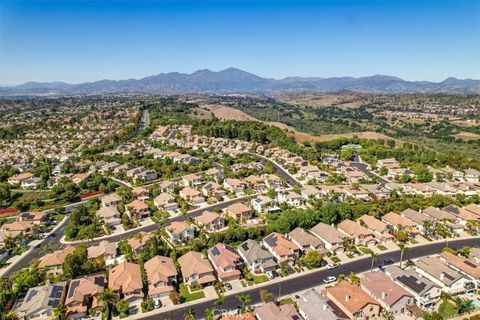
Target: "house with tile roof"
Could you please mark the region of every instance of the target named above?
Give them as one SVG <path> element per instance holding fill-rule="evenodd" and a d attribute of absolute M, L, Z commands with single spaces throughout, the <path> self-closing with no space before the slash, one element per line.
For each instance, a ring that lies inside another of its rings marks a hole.
<path fill-rule="evenodd" d="M 250 271 L 254 273 L 267 272 L 276 269 L 277 265 L 275 261 L 275 256 L 266 249 L 258 242 L 250 239 L 248 239 L 242 243 L 238 246 L 237 251 L 240 256 L 243 260 Z"/>
<path fill-rule="evenodd" d="M 363 290 L 360 286 L 354 285 L 344 280 L 330 287 L 325 288 L 322 294 L 329 299 L 351 319 L 360 319 L 364 320 L 371 319 L 379 319 L 381 307 L 379 303 Z"/>
<path fill-rule="evenodd" d="M 80 319 L 85 318 L 90 315 L 100 316 L 103 307 L 103 303 L 100 297 L 105 288 L 106 282 L 107 282 L 105 276 L 100 274 L 81 278 L 74 279 L 70 283 L 64 304 L 66 309 L 65 316 L 69 319 Z"/>
<path fill-rule="evenodd" d="M 242 259 L 234 248 L 228 245 L 222 243 L 218 243 L 208 250 L 208 258 L 212 264 L 215 269 L 216 274 L 220 281 L 225 282 L 233 280 L 239 279 L 241 274 L 240 269 L 242 267 L 243 263 Z"/>
<path fill-rule="evenodd" d="M 225 226 L 225 221 L 223 217 L 222 217 L 218 214 L 214 212 L 208 211 L 204 211 L 201 215 L 194 218 L 195 221 L 198 226 L 202 229 L 208 232 L 213 232 L 221 230 L 226 227 Z"/>
<path fill-rule="evenodd" d="M 148 286 L 148 296 L 153 299 L 157 299 L 168 296 L 171 292 L 175 290 L 175 286 L 177 285 L 177 277 L 178 273 L 176 269 L 175 265 L 172 259 L 168 257 L 159 256 L 157 255 L 152 258 L 144 263 L 144 267 L 147 278 Z"/>
<path fill-rule="evenodd" d="M 373 245 L 377 242 L 376 241 L 372 231 L 353 221 L 348 219 L 341 222 L 337 227 L 339 231 L 344 233 L 348 237 L 353 238 L 355 244 L 364 246 Z"/>
<path fill-rule="evenodd" d="M 289 240 L 282 234 L 276 232 L 272 232 L 272 233 L 265 237 L 262 242 L 266 249 L 270 251 L 276 259 L 278 263 L 286 262 L 289 263 L 294 263 L 296 258 L 298 257 L 301 251 L 299 247 Z"/>
<path fill-rule="evenodd" d="M 140 265 L 128 262 L 123 262 L 109 270 L 108 284 L 108 288 L 115 292 L 119 298 L 129 302 L 130 307 L 137 305 L 143 301 L 144 294 L 143 293 L 143 284 Z"/>
<path fill-rule="evenodd" d="M 395 317 L 405 314 L 407 310 L 407 306 L 414 303 L 414 299 L 413 295 L 404 289 L 382 272 L 375 271 L 373 272 L 367 272 L 360 276 L 361 278 L 360 284 L 361 288 L 377 301 L 381 304 L 381 306 Z"/>
<path fill-rule="evenodd" d="M 316 236 L 325 244 L 325 248 L 329 250 L 333 254 L 339 253 L 344 251 L 344 245 L 343 247 L 344 238 L 349 238 L 332 226 L 323 223 L 319 223 L 310 230 L 311 233 Z"/>
<path fill-rule="evenodd" d="M 50 320 L 54 315 L 54 310 L 64 301 L 67 283 L 65 281 L 51 284 L 48 283 L 44 285 L 31 288 L 29 288 L 22 302 L 15 309 L 16 316 L 20 319 L 29 320 L 33 319 L 44 320 Z"/>
<path fill-rule="evenodd" d="M 201 285 L 208 285 L 213 283 L 216 279 L 214 275 L 215 271 L 207 258 L 201 253 L 193 251 L 190 251 L 178 258 L 178 262 L 180 266 L 183 282 L 187 284 L 190 284 L 195 282 Z"/>

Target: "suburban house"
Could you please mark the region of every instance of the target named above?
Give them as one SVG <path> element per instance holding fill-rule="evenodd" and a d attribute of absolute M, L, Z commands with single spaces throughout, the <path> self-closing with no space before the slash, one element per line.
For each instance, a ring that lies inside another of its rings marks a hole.
<path fill-rule="evenodd" d="M 311 199 L 315 199 L 321 196 L 321 191 L 318 189 L 312 186 L 307 185 L 301 189 L 301 194 L 303 198 L 307 200 Z"/>
<path fill-rule="evenodd" d="M 422 213 L 436 220 L 441 221 L 447 220 L 452 221 L 456 221 L 456 216 L 450 213 L 444 211 L 440 209 L 433 207 L 428 207 L 423 210 Z"/>
<path fill-rule="evenodd" d="M 88 246 L 87 251 L 88 249 L 88 258 L 91 259 L 95 259 L 101 257 L 103 257 L 107 262 L 107 260 L 111 260 L 115 258 L 117 254 L 116 250 L 117 244 L 114 242 L 110 242 L 106 240 L 102 240 L 98 245 L 92 246 Z"/>
<path fill-rule="evenodd" d="M 8 178 L 7 182 L 11 185 L 15 185 L 19 184 L 22 188 L 36 188 L 38 185 L 42 180 L 41 178 L 37 177 L 33 174 L 31 173 L 25 172 Z"/>
<path fill-rule="evenodd" d="M 265 272 L 273 270 L 277 267 L 274 256 L 259 243 L 256 241 L 249 239 L 239 245 L 237 249 L 238 253 L 252 273 L 256 273 L 261 272 Z"/>
<path fill-rule="evenodd" d="M 377 167 L 380 168 L 384 167 L 388 169 L 391 169 L 400 168 L 400 163 L 394 158 L 386 158 L 388 159 L 383 159 L 377 160 Z"/>
<path fill-rule="evenodd" d="M 194 174 L 189 174 L 182 177 L 182 182 L 185 187 L 189 187 L 196 188 L 203 184 L 204 184 L 204 182 L 202 178 L 198 175 L 193 173 Z"/>
<path fill-rule="evenodd" d="M 195 205 L 196 204 L 204 203 L 205 199 L 199 191 L 190 187 L 184 187 L 179 193 L 181 198 L 190 203 Z"/>
<path fill-rule="evenodd" d="M 230 178 L 228 178 L 224 180 L 223 185 L 225 189 L 233 193 L 238 196 L 243 194 L 246 187 L 246 183 L 238 179 Z"/>
<path fill-rule="evenodd" d="M 262 177 L 266 185 L 269 189 L 273 189 L 278 190 L 276 189 L 281 189 L 283 185 L 281 178 L 280 179 L 277 175 L 271 174 L 264 174 L 266 175 L 262 175 Z"/>
<path fill-rule="evenodd" d="M 19 319 L 30 320 L 34 319 L 39 320 L 50 320 L 54 315 L 55 310 L 64 300 L 67 283 L 65 282 L 60 282 L 58 283 L 50 284 L 48 283 L 44 285 L 31 288 L 29 288 L 22 302 L 15 310 L 16 315 Z"/>
<path fill-rule="evenodd" d="M 66 309 L 65 314 L 68 319 L 79 319 L 86 318 L 88 314 L 97 316 L 100 316 L 103 307 L 103 303 L 100 299 L 100 296 L 105 289 L 106 281 L 105 276 L 100 274 L 71 280 L 64 304 Z"/>
<path fill-rule="evenodd" d="M 401 216 L 411 221 L 416 224 L 416 227 L 420 230 L 418 231 L 423 231 L 423 226 L 426 221 L 433 222 L 434 220 L 433 218 L 423 214 L 415 210 L 408 208 L 401 212 L 400 213 Z"/>
<path fill-rule="evenodd" d="M 267 250 L 268 250 L 273 254 L 276 259 L 278 263 L 286 262 L 291 263 L 295 262 L 295 258 L 299 256 L 300 248 L 291 241 L 281 234 L 276 232 L 273 232 L 267 236 L 263 240 L 263 244 Z"/>
<path fill-rule="evenodd" d="M 480 182 L 480 171 L 479 171 L 475 169 L 469 168 L 465 170 L 465 180 L 468 182 L 472 183 L 476 183 Z"/>
<path fill-rule="evenodd" d="M 378 319 L 380 316 L 380 311 L 381 307 L 380 304 L 362 289 L 358 286 L 350 283 L 344 280 L 333 286 L 325 288 L 322 294 L 329 299 L 351 319 L 360 319 L 364 320 L 371 319 Z"/>
<path fill-rule="evenodd" d="M 363 226 L 372 231 L 374 236 L 379 243 L 385 243 L 393 240 L 394 236 L 389 233 L 390 231 L 387 224 L 379 220 L 372 216 L 365 214 L 359 218 L 358 222 Z"/>
<path fill-rule="evenodd" d="M 293 191 L 279 191 L 277 195 L 278 201 L 280 203 L 285 203 L 291 206 L 296 207 L 302 206 L 304 202 L 304 198 L 300 195 Z"/>
<path fill-rule="evenodd" d="M 208 182 L 201 188 L 202 192 L 205 197 L 224 197 L 226 194 L 225 190 L 223 190 L 222 186 L 216 182 Z"/>
<path fill-rule="evenodd" d="M 291 304 L 278 305 L 273 302 L 269 302 L 259 307 L 255 308 L 254 313 L 257 320 L 276 320 L 274 319 L 283 320 L 298 320 L 302 318 L 298 313 L 293 305 Z"/>
<path fill-rule="evenodd" d="M 121 214 L 116 207 L 110 206 L 106 206 L 108 207 L 101 207 L 96 213 L 99 218 L 107 225 L 111 227 L 115 227 L 116 226 L 121 225 L 122 221 L 121 220 Z"/>
<path fill-rule="evenodd" d="M 348 219 L 341 222 L 338 226 L 338 230 L 343 233 L 348 237 L 354 239 L 355 244 L 364 246 L 373 245 L 377 242 L 376 241 L 372 231 L 353 221 Z"/>
<path fill-rule="evenodd" d="M 71 181 L 78 185 L 79 184 L 82 182 L 87 181 L 90 179 L 91 175 L 90 173 L 76 173 L 78 174 L 74 174 L 71 178 Z"/>
<path fill-rule="evenodd" d="M 149 240 L 153 237 L 152 233 L 148 233 L 141 231 L 143 232 L 140 232 L 136 235 L 127 239 L 127 243 L 131 246 L 134 253 L 138 253 L 148 244 Z"/>
<path fill-rule="evenodd" d="M 388 225 L 395 231 L 401 231 L 405 230 L 410 231 L 415 231 L 417 227 L 417 223 L 401 215 L 394 212 L 389 212 L 382 217 L 382 221 Z M 419 214 L 421 213 L 416 212 Z"/>
<path fill-rule="evenodd" d="M 394 265 L 390 265 L 385 268 L 385 273 L 394 281 L 413 295 L 418 306 L 423 309 L 429 308 L 435 306 L 440 299 L 441 287 L 430 280 L 411 269 L 406 269 L 404 270 Z"/>
<path fill-rule="evenodd" d="M 162 297 L 168 297 L 170 292 L 174 291 L 177 283 L 177 276 L 178 274 L 174 263 L 171 258 L 157 255 L 152 258 L 144 263 L 144 267 L 147 278 L 148 286 L 148 296 L 154 299 L 158 299 Z"/>
<path fill-rule="evenodd" d="M 346 320 L 350 319 L 343 311 L 334 305 L 332 301 L 325 297 L 321 295 L 316 289 L 311 289 L 302 294 L 299 300 L 298 298 L 296 301 L 298 305 L 299 314 L 306 320 Z"/>
<path fill-rule="evenodd" d="M 109 270 L 108 284 L 108 288 L 115 292 L 119 298 L 128 302 L 130 307 L 139 305 L 143 300 L 144 295 L 143 292 L 143 285 L 140 265 L 128 262 L 123 262 Z"/>
<path fill-rule="evenodd" d="M 440 257 L 451 267 L 464 275 L 466 275 L 477 282 L 476 285 L 477 289 L 480 288 L 480 261 L 479 261 L 473 257 L 466 258 L 466 257 L 455 255 L 447 251 L 440 252 Z"/>
<path fill-rule="evenodd" d="M 44 255 L 40 262 L 38 266 L 40 268 L 44 268 L 48 270 L 48 273 L 54 274 L 58 274 L 62 273 L 62 265 L 67 255 L 73 253 L 75 249 L 74 247 L 67 247 L 67 248 L 55 251 L 51 253 Z"/>
<path fill-rule="evenodd" d="M 224 172 L 221 170 L 217 168 L 213 167 L 214 168 L 211 168 L 206 171 L 205 172 L 206 175 L 212 177 L 216 182 L 220 182 L 224 177 Z"/>
<path fill-rule="evenodd" d="M 22 212 L 16 217 L 16 221 L 22 221 L 31 223 L 36 224 L 43 224 L 47 222 L 48 221 L 48 217 L 46 213 L 44 212 Z"/>
<path fill-rule="evenodd" d="M 267 196 L 263 195 L 259 195 L 251 200 L 251 204 L 254 210 L 260 214 L 265 213 L 272 213 L 280 211 L 280 207 L 276 206 L 276 201 Z"/>
<path fill-rule="evenodd" d="M 118 194 L 114 193 L 105 196 L 101 198 L 101 205 L 104 207 L 115 207 L 119 205 L 121 203 L 122 199 Z"/>
<path fill-rule="evenodd" d="M 158 185 L 159 190 L 163 193 L 169 193 L 173 192 L 176 184 L 175 182 L 168 180 L 163 180 L 165 181 L 161 181 Z"/>
<path fill-rule="evenodd" d="M 317 237 L 302 228 L 298 227 L 287 234 L 287 238 L 298 247 L 299 247 L 301 251 L 308 251 L 312 250 L 319 251 L 319 253 L 325 254 L 329 252 L 325 247 L 324 243 Z"/>
<path fill-rule="evenodd" d="M 319 223 L 309 231 L 316 236 L 325 244 L 325 248 L 334 254 L 344 251 L 343 241 L 347 237 L 335 228 L 329 225 L 323 223 Z"/>
<path fill-rule="evenodd" d="M 173 244 L 180 242 L 181 243 L 186 243 L 190 239 L 194 238 L 194 231 L 193 227 L 184 221 L 174 221 L 170 223 L 165 227 L 165 232 L 167 233 L 169 242 Z"/>
<path fill-rule="evenodd" d="M 170 193 L 166 193 L 162 192 L 156 197 L 155 197 L 153 201 L 156 206 L 159 210 L 164 210 L 170 213 L 176 212 L 179 208 L 179 206 L 174 196 L 173 197 Z"/>
<path fill-rule="evenodd" d="M 360 287 L 382 305 L 381 306 L 393 315 L 394 318 L 406 312 L 406 307 L 411 304 L 414 304 L 414 296 L 404 289 L 382 272 L 374 271 L 376 272 L 366 272 L 361 278 Z"/>
<path fill-rule="evenodd" d="M 417 272 L 425 276 L 443 288 L 449 293 L 453 295 L 476 292 L 476 283 L 468 276 L 464 275 L 450 267 L 446 263 L 440 259 L 440 257 L 429 256 L 419 259 L 416 263 L 415 268 Z"/>
<path fill-rule="evenodd" d="M 216 274 L 220 281 L 227 282 L 233 280 L 239 279 L 241 273 L 239 269 L 243 263 L 238 253 L 230 246 L 222 243 L 218 243 L 208 250 L 208 258 L 212 264 L 215 269 Z"/>
<path fill-rule="evenodd" d="M 223 217 L 216 213 L 208 211 L 204 211 L 201 215 L 194 218 L 195 221 L 199 227 L 208 232 L 212 232 L 222 230 L 225 226 L 225 221 Z"/>
<path fill-rule="evenodd" d="M 183 283 L 190 284 L 195 282 L 201 285 L 207 285 L 213 283 L 215 280 L 214 272 L 215 272 L 208 259 L 201 253 L 193 251 L 190 251 L 178 258 L 178 262 L 180 266 L 183 279 Z"/>
<path fill-rule="evenodd" d="M 142 187 L 135 187 L 132 189 L 132 193 L 135 198 L 141 201 L 142 201 L 146 200 L 150 198 L 150 193 L 146 188 Z"/>
<path fill-rule="evenodd" d="M 135 218 L 139 219 L 148 217 L 150 215 L 150 211 L 148 206 L 143 202 L 139 200 L 133 200 L 133 201 L 126 205 L 125 206 L 126 212 L 131 218 Z"/>
<path fill-rule="evenodd" d="M 466 225 L 468 221 L 473 221 L 480 220 L 480 216 L 473 213 L 463 208 L 458 207 L 452 204 L 451 204 L 442 209 L 442 211 L 444 211 L 454 215 L 459 219 L 459 223 L 463 225 Z"/>
<path fill-rule="evenodd" d="M 253 215 L 253 209 L 242 203 L 237 202 L 229 206 L 225 209 L 225 215 L 231 217 L 240 222 L 244 222 L 251 219 Z"/>

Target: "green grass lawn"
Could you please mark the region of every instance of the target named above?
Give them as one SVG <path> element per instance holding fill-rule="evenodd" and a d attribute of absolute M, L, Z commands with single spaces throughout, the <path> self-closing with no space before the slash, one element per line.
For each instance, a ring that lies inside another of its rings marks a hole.
<path fill-rule="evenodd" d="M 297 303 L 291 298 L 288 298 L 284 299 L 280 301 L 280 305 L 292 304 L 294 305 Z"/>
<path fill-rule="evenodd" d="M 369 255 L 373 253 L 373 252 L 370 248 L 364 247 L 358 247 L 359 250 L 364 254 L 365 254 Z"/>
<path fill-rule="evenodd" d="M 455 305 L 449 301 L 448 300 L 444 300 L 440 305 L 438 311 L 441 316 L 445 318 L 455 316 L 457 313 L 457 309 Z"/>
<path fill-rule="evenodd" d="M 181 296 L 183 301 L 186 302 L 192 301 L 206 297 L 203 291 L 199 291 L 191 293 L 189 292 L 187 287 L 184 283 L 180 284 L 179 289 L 180 296 Z"/>
<path fill-rule="evenodd" d="M 378 247 L 377 248 L 383 251 L 387 250 L 387 247 L 384 246 L 380 244 L 376 246 Z"/>
<path fill-rule="evenodd" d="M 257 284 L 268 281 L 269 280 L 267 276 L 265 275 L 254 275 L 250 273 L 245 274 L 245 278 L 249 284 L 250 285 Z"/>

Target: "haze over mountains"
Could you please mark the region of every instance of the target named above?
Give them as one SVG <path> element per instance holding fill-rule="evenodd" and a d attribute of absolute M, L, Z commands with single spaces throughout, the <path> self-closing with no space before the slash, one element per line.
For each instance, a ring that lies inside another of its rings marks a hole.
<path fill-rule="evenodd" d="M 380 75 L 356 78 L 350 77 L 321 78 L 317 77 L 288 77 L 280 80 L 261 77 L 235 68 L 230 68 L 216 72 L 207 69 L 199 70 L 191 74 L 177 73 L 179 72 L 164 73 L 139 79 L 117 80 L 103 80 L 78 84 L 70 84 L 62 82 L 29 82 L 21 85 L 9 87 L 0 87 L 0 95 L 6 96 L 27 95 L 67 95 L 90 94 L 119 93 L 172 94 L 195 93 L 208 93 L 215 94 L 238 93 L 255 94 L 279 92 L 292 92 L 309 91 L 324 92 L 349 91 L 371 93 L 452 93 L 460 94 L 480 93 L 480 80 L 449 78 L 439 83 L 424 81 L 407 81 L 396 77 Z"/>

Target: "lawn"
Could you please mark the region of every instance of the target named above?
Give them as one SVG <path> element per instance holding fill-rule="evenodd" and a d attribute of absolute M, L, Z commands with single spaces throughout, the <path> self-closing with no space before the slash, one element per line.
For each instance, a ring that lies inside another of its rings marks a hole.
<path fill-rule="evenodd" d="M 182 283 L 179 287 L 180 296 L 181 296 L 183 301 L 186 302 L 192 301 L 206 297 L 203 291 L 199 291 L 191 293 L 189 291 L 186 285 Z"/>
<path fill-rule="evenodd" d="M 296 305 L 296 302 L 291 298 L 286 298 L 280 301 L 280 305 L 282 305 L 291 304 Z"/>
<path fill-rule="evenodd" d="M 377 246 L 378 249 L 383 251 L 387 250 L 387 247 L 384 246 L 380 244 L 378 245 Z"/>
<path fill-rule="evenodd" d="M 445 300 L 440 304 L 438 312 L 444 318 L 446 318 L 454 316 L 457 314 L 457 309 L 455 305 L 449 301 L 447 300 Z"/>
<path fill-rule="evenodd" d="M 358 249 L 364 254 L 371 255 L 373 252 L 370 248 L 364 247 L 359 247 Z"/>
<path fill-rule="evenodd" d="M 335 255 L 334 255 L 329 258 L 335 263 L 339 263 L 341 261 L 340 258 L 339 258 Z"/>
<path fill-rule="evenodd" d="M 265 282 L 269 280 L 267 276 L 265 275 L 254 275 L 250 273 L 245 274 L 245 278 L 247 281 L 249 285 L 257 284 Z"/>

